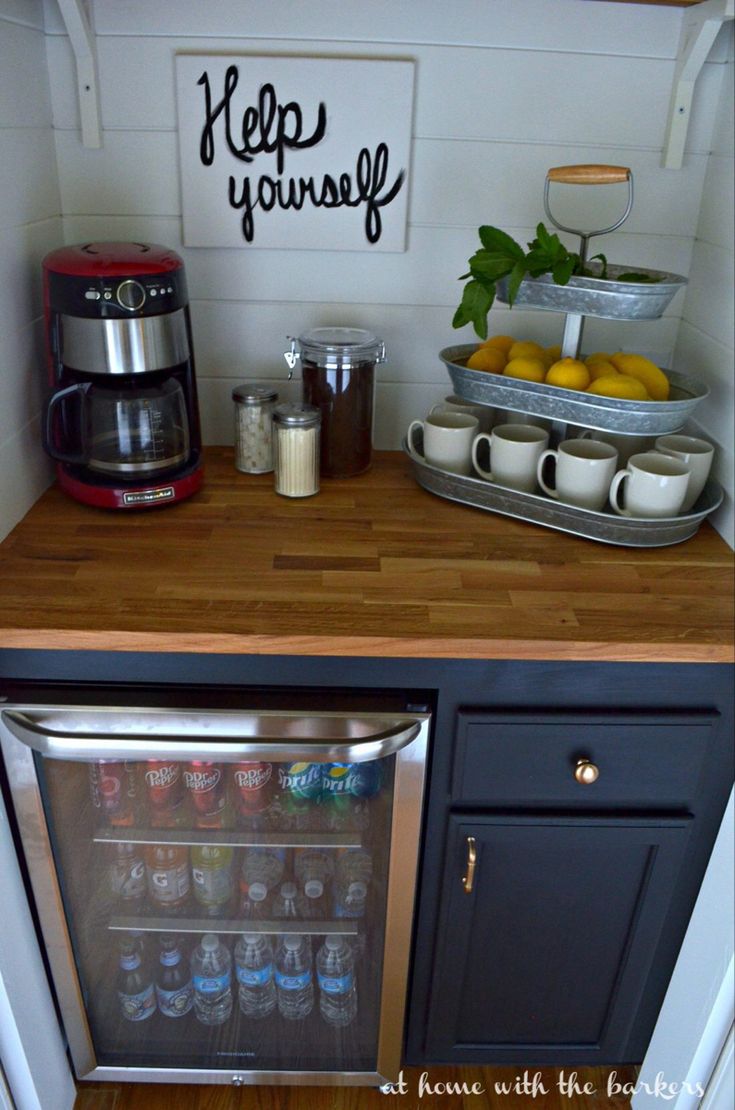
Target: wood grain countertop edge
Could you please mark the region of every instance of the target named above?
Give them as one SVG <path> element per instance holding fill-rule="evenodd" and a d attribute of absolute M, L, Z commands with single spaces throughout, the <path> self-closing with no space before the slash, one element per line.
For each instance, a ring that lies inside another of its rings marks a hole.
<path fill-rule="evenodd" d="M 673 663 L 735 663 L 735 644 L 635 642 L 485 639 L 477 638 L 438 639 L 415 637 L 256 635 L 73 630 L 53 629 L 0 629 L 0 650 L 135 652 L 311 656 L 334 657 L 455 659 Z"/>

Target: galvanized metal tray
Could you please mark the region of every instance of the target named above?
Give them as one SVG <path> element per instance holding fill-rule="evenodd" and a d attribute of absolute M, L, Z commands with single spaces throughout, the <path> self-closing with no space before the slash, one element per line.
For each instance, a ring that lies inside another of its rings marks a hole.
<path fill-rule="evenodd" d="M 521 283 L 513 305 L 609 319 L 642 320 L 660 318 L 677 291 L 686 285 L 688 279 L 677 274 L 649 269 L 609 265 L 607 273 L 614 276 L 635 270 L 653 279 L 650 283 L 624 282 L 596 277 L 573 276 L 567 285 L 557 285 L 549 273 L 536 278 L 525 278 Z M 508 278 L 501 278 L 496 284 L 496 296 L 501 302 L 508 303 Z M 589 266 L 593 270 L 596 265 L 593 261 Z"/>
<path fill-rule="evenodd" d="M 665 402 L 650 401 L 644 402 L 590 395 L 584 392 L 517 379 L 467 368 L 464 363 L 476 348 L 476 343 L 446 347 L 439 353 L 451 377 L 455 393 L 467 400 L 582 427 L 622 434 L 653 436 L 666 434 L 679 430 L 690 416 L 700 401 L 709 394 L 708 388 L 700 379 L 666 370 L 671 386 L 670 398 Z"/>
<path fill-rule="evenodd" d="M 611 511 L 595 512 L 562 503 L 544 495 L 525 493 L 506 488 L 477 477 L 467 477 L 453 474 L 419 461 L 410 453 L 404 437 L 403 449 L 411 460 L 416 480 L 424 489 L 443 498 L 603 543 L 631 547 L 654 547 L 674 545 L 692 537 L 706 517 L 720 505 L 723 497 L 722 488 L 712 479 L 708 480 L 701 495 L 691 511 L 673 518 L 648 519 L 623 517 Z"/>

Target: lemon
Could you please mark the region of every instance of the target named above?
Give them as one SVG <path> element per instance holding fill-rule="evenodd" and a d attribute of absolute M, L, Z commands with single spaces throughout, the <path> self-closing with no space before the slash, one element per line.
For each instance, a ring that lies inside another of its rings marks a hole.
<path fill-rule="evenodd" d="M 669 393 L 669 382 L 666 376 L 658 366 L 644 356 L 637 354 L 619 352 L 611 356 L 611 360 L 620 373 L 629 375 L 640 381 L 645 387 L 651 399 L 658 401 L 664 401 L 668 399 Z"/>
<path fill-rule="evenodd" d="M 527 356 L 520 356 L 509 360 L 503 372 L 507 376 L 522 379 L 534 382 L 543 382 L 546 372 L 546 367 L 543 361 L 539 358 Z"/>
<path fill-rule="evenodd" d="M 592 394 L 616 398 L 634 400 L 647 400 L 651 399 L 642 383 L 637 379 L 621 373 L 616 373 L 605 377 L 601 377 L 592 382 L 587 390 L 588 394 Z"/>
<path fill-rule="evenodd" d="M 518 341 L 511 346 L 508 352 L 508 360 L 519 358 L 531 358 L 544 360 L 544 348 L 533 341 Z"/>
<path fill-rule="evenodd" d="M 504 367 L 506 362 L 506 356 L 501 350 L 491 347 L 481 346 L 469 357 L 466 364 L 468 368 L 480 370 L 492 373 L 502 373 Z"/>
<path fill-rule="evenodd" d="M 590 383 L 590 372 L 584 362 L 568 357 L 554 363 L 547 372 L 544 383 L 570 389 L 584 391 Z"/>
<path fill-rule="evenodd" d="M 596 352 L 591 354 L 584 359 L 585 363 L 588 364 L 593 361 L 609 361 L 611 357 L 610 353 L 604 352 Z"/>
<path fill-rule="evenodd" d="M 591 380 L 593 381 L 601 377 L 611 376 L 618 373 L 617 369 L 611 362 L 600 359 L 599 361 L 588 361 L 587 366 Z"/>
<path fill-rule="evenodd" d="M 561 345 L 553 345 L 545 348 L 545 360 L 550 367 L 552 365 L 561 358 Z"/>
<path fill-rule="evenodd" d="M 484 341 L 480 346 L 483 347 L 492 347 L 501 350 L 507 356 L 510 349 L 516 342 L 515 338 L 511 336 L 501 335 L 495 335 Z"/>

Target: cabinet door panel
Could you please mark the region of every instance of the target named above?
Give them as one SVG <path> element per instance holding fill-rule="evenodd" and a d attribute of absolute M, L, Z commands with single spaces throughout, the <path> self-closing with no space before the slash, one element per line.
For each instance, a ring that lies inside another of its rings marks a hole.
<path fill-rule="evenodd" d="M 485 818 L 474 820 L 453 816 L 450 821 L 448 864 L 431 1002 L 427 1050 L 433 1060 L 545 1063 L 545 1053 L 556 1062 L 623 1062 L 634 1048 L 627 1043 L 666 914 L 689 829 L 689 820 L 622 820 L 598 818 Z M 466 894 L 461 883 L 468 836 L 476 840 L 477 862 L 472 893 Z"/>

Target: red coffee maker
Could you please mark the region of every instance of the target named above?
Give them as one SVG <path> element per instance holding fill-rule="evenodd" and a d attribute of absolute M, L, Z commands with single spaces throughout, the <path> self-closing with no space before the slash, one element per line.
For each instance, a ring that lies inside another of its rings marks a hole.
<path fill-rule="evenodd" d="M 43 429 L 45 450 L 56 462 L 59 486 L 74 499 L 104 508 L 132 509 L 169 504 L 192 495 L 202 483 L 201 441 L 189 309 L 183 262 L 174 251 L 151 243 L 95 242 L 61 248 L 47 255 L 43 263 L 45 316 L 50 394 L 46 403 Z"/>

